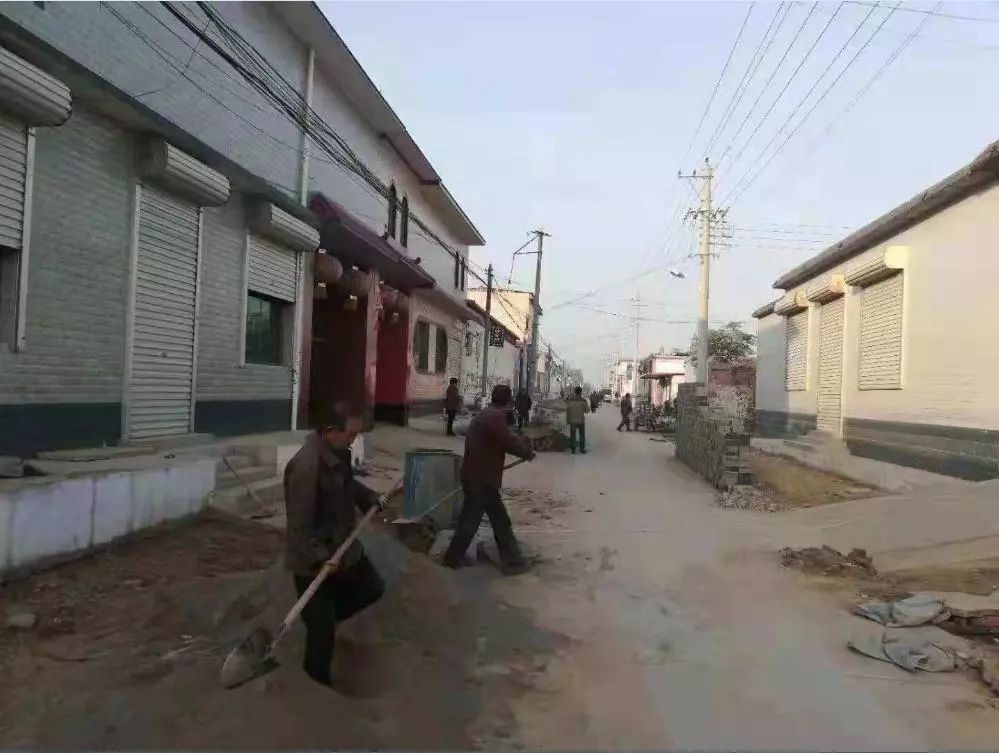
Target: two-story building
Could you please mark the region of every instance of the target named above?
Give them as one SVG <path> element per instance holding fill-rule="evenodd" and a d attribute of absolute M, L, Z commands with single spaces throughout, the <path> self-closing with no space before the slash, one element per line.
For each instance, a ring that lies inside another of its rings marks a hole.
<path fill-rule="evenodd" d="M 484 241 L 391 108 L 315 3 L 102 4 L 46 2 L 0 4 L 0 453 L 28 454 L 43 449 L 150 441 L 195 432 L 221 435 L 291 428 L 319 422 L 333 400 L 347 400 L 366 412 L 403 420 L 413 408 L 442 395 L 448 376 L 460 376 L 464 321 L 475 315 L 464 305 L 468 248 Z"/>
<path fill-rule="evenodd" d="M 522 360 L 522 347 L 515 333 L 469 298 L 465 303 L 482 318 L 468 321 L 465 337 L 464 360 L 464 375 L 461 383 L 463 396 L 466 403 L 472 404 L 478 396 L 482 395 L 487 403 L 492 387 L 501 384 L 509 385 L 514 392 L 519 388 L 518 370 Z M 482 379 L 483 351 L 488 346 L 488 364 L 486 381 L 483 389 Z M 489 330 L 485 327 L 488 320 Z"/>
<path fill-rule="evenodd" d="M 999 277 L 999 256 L 993 250 L 999 227 L 999 141 L 966 166 L 788 272 L 773 283 L 784 295 L 754 312 L 758 325 L 756 392 L 757 433 L 766 438 L 812 433 L 844 444 L 855 455 L 974 480 L 999 477 L 999 392 L 994 388 L 999 354 L 988 335 L 999 320 L 999 303 L 994 283 Z"/>

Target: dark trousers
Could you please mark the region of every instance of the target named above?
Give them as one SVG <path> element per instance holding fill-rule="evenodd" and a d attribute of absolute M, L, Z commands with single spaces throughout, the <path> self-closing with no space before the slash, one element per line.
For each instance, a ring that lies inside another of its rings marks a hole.
<path fill-rule="evenodd" d="M 630 414 L 628 415 L 622 415 L 622 419 L 618 426 L 616 427 L 619 432 L 623 427 L 630 432 Z"/>
<path fill-rule="evenodd" d="M 484 514 L 488 515 L 500 556 L 504 563 L 520 563 L 523 559 L 518 543 L 513 535 L 511 520 L 501 498 L 499 489 L 483 484 L 466 484 L 463 486 L 464 498 L 455 532 L 444 558 L 444 564 L 453 567 L 460 566 L 466 551 L 478 529 Z"/>
<path fill-rule="evenodd" d="M 578 443 L 580 451 L 585 451 L 586 438 L 585 424 L 569 424 L 569 443 L 571 451 L 575 453 L 577 445 L 577 435 L 578 437 Z"/>
<path fill-rule="evenodd" d="M 457 412 L 456 410 L 448 409 L 446 411 L 446 435 L 454 435 L 453 426 Z"/>
<path fill-rule="evenodd" d="M 307 632 L 303 669 L 311 678 L 323 684 L 330 685 L 336 625 L 376 602 L 384 593 L 385 586 L 384 582 L 368 558 L 363 554 L 360 560 L 349 568 L 331 573 L 322 584 L 302 611 L 302 616 Z M 297 593 L 301 596 L 310 585 L 312 578 L 295 575 L 294 580 Z"/>
<path fill-rule="evenodd" d="M 517 425 L 518 429 L 522 429 L 524 425 L 528 418 L 528 412 L 517 412 Z"/>

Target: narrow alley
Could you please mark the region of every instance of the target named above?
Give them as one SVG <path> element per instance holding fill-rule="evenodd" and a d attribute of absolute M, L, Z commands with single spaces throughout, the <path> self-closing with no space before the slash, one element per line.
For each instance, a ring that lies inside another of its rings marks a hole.
<path fill-rule="evenodd" d="M 780 515 L 720 509 L 709 486 L 671 457 L 671 445 L 639 432 L 617 433 L 615 410 L 602 410 L 590 418 L 589 454 L 547 453 L 507 474 L 506 489 L 518 534 L 537 564 L 529 574 L 505 579 L 487 564 L 452 572 L 405 548 L 383 527 L 365 536 L 365 546 L 390 586 L 383 601 L 343 627 L 336 660 L 361 683 L 356 693 L 333 693 L 310 683 L 298 669 L 302 628 L 281 648 L 281 669 L 234 691 L 221 690 L 217 677 L 221 658 L 253 623 L 276 623 L 293 597 L 279 564 L 279 532 L 254 522 L 242 533 L 257 554 L 224 570 L 225 539 L 202 540 L 196 560 L 210 554 L 210 570 L 179 584 L 160 577 L 182 532 L 138 543 L 144 563 L 131 578 L 128 544 L 101 556 L 60 567 L 11 586 L 39 601 L 60 590 L 76 593 L 57 630 L 42 607 L 37 631 L 1 631 L 0 747 L 289 749 L 302 747 L 444 749 L 909 749 L 994 747 L 996 718 L 975 683 L 958 675 L 910 675 L 847 652 L 845 642 L 860 621 L 794 574 L 779 567 L 776 552 L 795 527 Z M 441 437 L 435 425 L 374 433 L 374 446 L 460 446 L 462 439 Z M 91 630 L 88 608 L 102 615 Z"/>

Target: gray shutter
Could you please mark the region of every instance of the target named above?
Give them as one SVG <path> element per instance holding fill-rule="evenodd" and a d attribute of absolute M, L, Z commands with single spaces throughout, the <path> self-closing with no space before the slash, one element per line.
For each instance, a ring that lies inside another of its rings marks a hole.
<path fill-rule="evenodd" d="M 817 428 L 838 433 L 840 429 L 843 345 L 844 299 L 841 297 L 822 306 L 820 310 L 820 331 Z"/>
<path fill-rule="evenodd" d="M 0 245 L 17 249 L 21 248 L 23 224 L 27 154 L 27 129 L 23 123 L 0 114 Z"/>
<path fill-rule="evenodd" d="M 859 389 L 896 389 L 901 387 L 902 325 L 903 273 L 893 276 L 864 288 L 862 293 L 859 371 Z"/>
<path fill-rule="evenodd" d="M 806 390 L 807 348 L 808 310 L 786 317 L 785 372 L 785 390 Z"/>
<path fill-rule="evenodd" d="M 249 238 L 248 289 L 283 301 L 296 302 L 297 265 L 296 252 L 277 244 L 258 235 L 250 233 Z"/>
<path fill-rule="evenodd" d="M 194 343 L 199 221 L 199 210 L 193 204 L 144 184 L 141 194 L 135 293 L 135 310 L 131 375 L 129 387 L 129 437 L 135 439 L 188 433 L 191 429 L 191 409 L 194 373 Z"/>

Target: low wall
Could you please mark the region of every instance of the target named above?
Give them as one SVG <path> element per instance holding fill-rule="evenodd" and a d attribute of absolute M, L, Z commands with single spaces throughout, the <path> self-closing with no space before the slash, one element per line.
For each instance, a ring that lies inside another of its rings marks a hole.
<path fill-rule="evenodd" d="M 733 419 L 723 415 L 722 411 L 713 410 L 703 384 L 697 383 L 686 383 L 680 385 L 676 402 L 677 416 L 676 457 L 702 476 L 717 488 L 729 488 L 738 484 L 751 483 L 752 478 L 741 457 L 742 448 L 749 446 L 749 434 L 733 430 Z"/>
<path fill-rule="evenodd" d="M 755 412 L 755 435 L 762 438 L 791 438 L 809 433 L 817 428 L 817 416 L 813 414 L 804 414 L 779 411 L 765 410 L 757 408 Z"/>
<path fill-rule="evenodd" d="M 0 577 L 70 557 L 118 538 L 165 521 L 190 515 L 204 509 L 215 486 L 216 458 L 176 462 L 170 466 L 81 477 L 52 479 L 38 478 L 7 482 L 0 490 Z"/>

